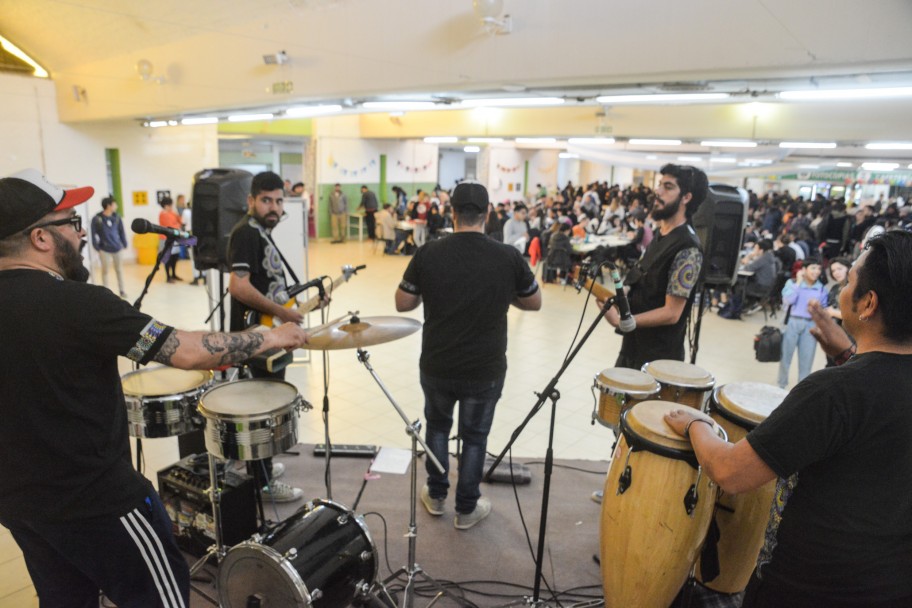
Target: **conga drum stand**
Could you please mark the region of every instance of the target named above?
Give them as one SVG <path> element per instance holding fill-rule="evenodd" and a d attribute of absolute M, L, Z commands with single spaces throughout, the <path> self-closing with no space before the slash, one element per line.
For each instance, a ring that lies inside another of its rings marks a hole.
<path fill-rule="evenodd" d="M 408 552 L 407 565 L 394 572 L 381 583 L 377 592 L 383 595 L 390 605 L 396 605 L 386 588 L 387 584 L 404 574 L 407 578 L 399 608 L 413 608 L 415 596 L 415 582 L 418 577 L 437 588 L 438 594 L 426 605 L 429 607 L 436 603 L 437 599 L 444 595 L 464 606 L 470 606 L 468 602 L 452 594 L 441 586 L 439 582 L 424 572 L 416 561 L 417 525 L 416 519 L 417 489 L 418 443 L 424 448 L 426 456 L 440 472 L 444 473 L 444 468 L 420 436 L 421 426 L 420 421 L 410 422 L 409 418 L 392 396 L 369 363 L 369 353 L 359 347 L 357 353 L 358 359 L 365 367 L 377 383 L 391 404 L 406 424 L 406 432 L 411 438 L 410 512 L 408 531 Z"/>
<path fill-rule="evenodd" d="M 215 530 L 215 544 L 209 547 L 206 553 L 196 562 L 191 566 L 190 571 L 191 576 L 200 570 L 208 561 L 210 557 L 215 556 L 218 563 L 220 563 L 226 554 L 222 532 L 222 522 L 220 506 L 221 500 L 221 490 L 218 483 L 217 464 L 216 457 L 209 452 L 208 457 L 210 484 L 208 491 L 212 508 L 213 522 Z"/>

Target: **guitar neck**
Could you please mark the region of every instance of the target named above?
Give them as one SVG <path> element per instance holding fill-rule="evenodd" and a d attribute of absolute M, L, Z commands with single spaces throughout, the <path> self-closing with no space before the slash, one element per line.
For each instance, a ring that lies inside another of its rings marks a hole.
<path fill-rule="evenodd" d="M 321 298 L 319 293 L 317 295 L 299 304 L 297 309 L 301 314 L 305 314 L 319 307 Z M 345 274 L 342 274 L 334 280 L 330 288 L 329 293 L 332 293 L 337 288 L 346 282 L 347 278 Z"/>

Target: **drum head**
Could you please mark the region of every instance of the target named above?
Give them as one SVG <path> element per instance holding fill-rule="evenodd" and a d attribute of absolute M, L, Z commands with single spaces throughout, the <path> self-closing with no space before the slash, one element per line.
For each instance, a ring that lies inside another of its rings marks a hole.
<path fill-rule="evenodd" d="M 782 402 L 789 393 L 785 390 L 769 384 L 753 382 L 739 382 L 722 385 L 714 391 L 714 404 L 720 409 L 756 426 L 765 420 Z"/>
<path fill-rule="evenodd" d="M 212 380 L 213 375 L 211 371 L 193 370 L 183 370 L 164 366 L 126 373 L 122 378 L 123 393 L 130 396 L 149 397 L 173 395 L 190 391 L 200 387 Z"/>
<path fill-rule="evenodd" d="M 664 420 L 664 414 L 679 409 L 686 409 L 687 413 L 704 419 L 711 423 L 715 430 L 720 431 L 718 425 L 708 416 L 696 410 L 671 402 L 651 400 L 638 403 L 623 414 L 625 430 L 648 442 L 676 450 L 689 452 L 693 451 L 690 441 L 677 434 Z"/>
<path fill-rule="evenodd" d="M 202 395 L 199 406 L 201 413 L 236 417 L 254 414 L 264 414 L 285 408 L 294 403 L 298 396 L 298 390 L 288 382 L 274 379 L 245 379 L 216 386 Z"/>
<path fill-rule="evenodd" d="M 249 596 L 259 595 L 264 606 L 301 606 L 310 605 L 310 594 L 300 576 L 290 562 L 270 547 L 251 541 L 245 541 L 230 549 L 219 566 L 218 577 L 218 585 L 220 605 L 225 608 L 247 608 Z"/>
<path fill-rule="evenodd" d="M 709 389 L 714 385 L 714 377 L 707 371 L 695 365 L 675 360 L 657 360 L 644 364 L 642 371 L 654 377 L 658 382 L 686 388 Z"/>
<path fill-rule="evenodd" d="M 625 368 L 607 368 L 600 373 L 597 377 L 597 381 L 600 387 L 608 387 L 617 391 L 632 394 L 637 393 L 647 395 L 651 395 L 657 392 L 660 388 L 654 378 L 648 374 L 641 371 Z"/>

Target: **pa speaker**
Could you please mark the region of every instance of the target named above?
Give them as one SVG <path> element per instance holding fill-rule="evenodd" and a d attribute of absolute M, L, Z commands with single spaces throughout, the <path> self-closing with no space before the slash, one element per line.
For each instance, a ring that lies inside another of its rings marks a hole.
<path fill-rule="evenodd" d="M 225 272 L 229 272 L 227 256 L 229 236 L 233 228 L 247 212 L 247 201 L 253 177 L 251 173 L 237 169 L 206 169 L 195 174 L 192 199 L 192 231 L 198 242 L 194 247 L 194 257 L 196 268 L 202 270 L 216 268 Z"/>
<path fill-rule="evenodd" d="M 748 213 L 748 195 L 745 190 L 724 184 L 709 184 L 707 197 L 692 217 L 693 226 L 703 248 L 703 267 L 701 275 L 705 285 L 716 286 L 731 286 L 736 282 L 743 235 Z"/>

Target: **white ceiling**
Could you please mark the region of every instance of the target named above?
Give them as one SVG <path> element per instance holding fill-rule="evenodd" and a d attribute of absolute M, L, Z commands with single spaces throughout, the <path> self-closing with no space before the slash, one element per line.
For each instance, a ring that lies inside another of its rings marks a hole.
<path fill-rule="evenodd" d="M 771 94 L 784 89 L 912 84 L 912 3 L 908 0 L 661 0 L 646 3 L 597 0 L 504 0 L 504 9 L 513 19 L 513 33 L 497 36 L 486 33 L 473 12 L 471 0 L 41 0 L 0 0 L 0 32 L 32 55 L 49 70 L 57 86 L 60 117 L 69 122 L 163 117 L 321 102 L 357 103 L 370 99 L 458 99 L 481 96 L 555 95 L 567 98 L 569 104 L 594 104 L 594 95 L 620 92 L 698 89 L 739 93 L 739 100 L 774 100 Z M 776 140 L 787 139 L 792 131 L 804 139 L 835 140 L 850 146 L 827 154 L 882 157 L 857 148 L 867 138 L 912 141 L 909 101 L 871 104 L 802 105 L 794 112 L 784 108 Z M 691 141 L 722 136 L 717 113 L 707 109 L 687 117 L 687 124 L 669 122 L 669 107 L 629 109 L 611 106 L 607 115 L 617 115 L 615 137 L 657 136 L 642 132 L 652 116 L 659 132 Z M 263 55 L 286 51 L 290 61 L 282 65 L 265 65 Z M 152 78 L 142 81 L 135 68 L 141 58 L 152 63 Z M 275 82 L 292 82 L 292 93 L 272 94 Z"/>

